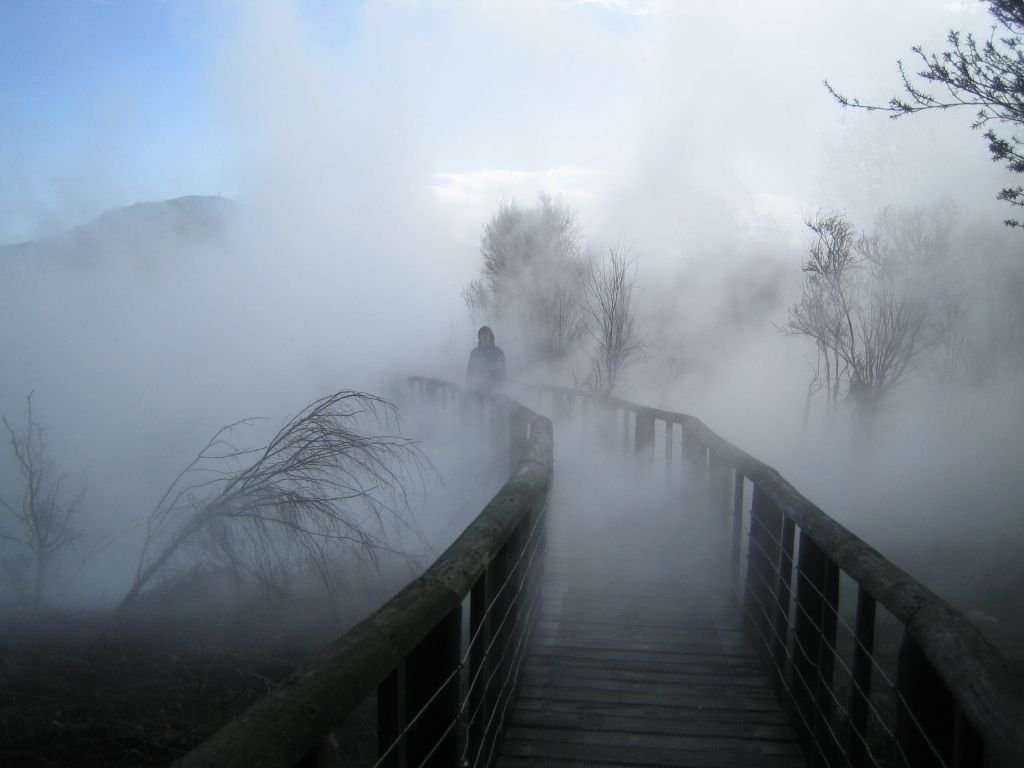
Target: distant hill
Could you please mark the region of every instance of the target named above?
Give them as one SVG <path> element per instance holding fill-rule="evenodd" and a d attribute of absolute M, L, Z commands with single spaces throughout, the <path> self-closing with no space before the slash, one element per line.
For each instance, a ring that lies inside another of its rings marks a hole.
<path fill-rule="evenodd" d="M 237 214 L 237 203 L 228 198 L 217 196 L 186 196 L 157 202 L 144 202 L 108 211 L 88 223 L 49 237 L 0 247 L 0 261 L 22 261 L 26 259 L 51 259 L 69 266 L 91 267 L 116 262 L 130 262 L 146 268 L 155 268 L 168 259 L 197 248 L 216 245 L 225 241 L 231 222 Z"/>

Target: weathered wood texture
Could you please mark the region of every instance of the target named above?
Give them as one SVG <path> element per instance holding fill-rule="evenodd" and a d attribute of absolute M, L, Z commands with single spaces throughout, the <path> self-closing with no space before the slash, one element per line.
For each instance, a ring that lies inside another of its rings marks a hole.
<path fill-rule="evenodd" d="M 552 471 L 553 434 L 550 420 L 498 395 L 500 407 L 512 414 L 510 444 L 520 458 L 509 480 L 462 535 L 421 575 L 381 608 L 326 648 L 315 661 L 300 670 L 181 760 L 177 765 L 219 767 L 292 766 L 304 761 L 351 712 L 381 688 L 379 726 L 394 733 L 417 704 L 424 702 L 460 657 L 459 615 L 464 598 L 484 579 L 484 575 L 519 529 L 545 501 Z M 433 721 L 433 733 L 413 727 L 398 756 L 418 766 L 422 760 L 411 753 L 442 736 L 441 721 L 453 715 L 458 678 L 453 686 L 441 692 L 437 704 L 425 716 Z M 411 379 L 420 398 L 452 406 L 455 386 L 429 379 Z M 431 756 L 430 765 L 449 764 L 455 755 L 456 734 Z"/>
<path fill-rule="evenodd" d="M 700 474 L 701 451 L 734 472 L 734 498 L 741 503 L 744 477 L 771 511 L 773 528 L 780 513 L 786 524 L 781 533 L 788 538 L 795 528 L 813 554 L 806 564 L 815 573 L 797 574 L 797 594 L 792 596 L 781 577 L 775 590 L 782 617 L 795 607 L 788 601 L 816 610 L 818 591 L 829 604 L 813 617 L 813 628 L 802 619 L 802 640 L 815 647 L 815 658 L 803 673 L 813 674 L 815 690 L 811 695 L 814 707 L 824 702 L 832 672 L 830 656 L 836 641 L 835 605 L 840 574 L 848 576 L 856 586 L 858 610 L 872 614 L 856 617 L 857 634 L 863 634 L 872 622 L 876 603 L 906 628 L 908 651 L 900 657 L 909 667 L 900 676 L 900 695 L 909 701 L 928 703 L 919 722 L 934 745 L 948 749 L 943 762 L 1016 768 L 1024 764 L 1024 683 L 1020 670 L 995 649 L 966 618 L 800 494 L 781 474 L 720 437 L 695 417 L 562 388 L 541 387 L 559 396 L 563 413 L 574 411 L 574 403 L 587 403 L 590 411 L 608 407 L 622 414 L 623 423 L 656 421 L 680 426 L 683 452 L 689 458 L 690 475 Z M 785 628 L 781 622 L 768 619 L 770 588 L 764 567 L 782 569 L 785 564 L 774 544 L 775 528 L 765 538 L 757 529 L 758 513 L 755 509 L 748 551 L 747 585 L 736 586 L 752 598 L 747 607 L 763 612 L 747 625 L 754 631 Z M 853 736 L 864 720 L 861 691 L 853 691 L 849 701 Z M 863 682 L 868 668 L 865 653 L 871 644 L 863 636 L 854 674 Z M 719 465 L 702 479 L 713 488 L 718 485 Z M 738 567 L 739 546 L 734 537 L 732 557 Z M 810 731 L 818 732 L 824 720 L 817 715 Z M 792 677 L 794 664 L 788 663 L 779 673 Z M 901 724 L 901 743 L 910 738 Z M 796 701 L 795 711 L 803 709 L 804 701 Z M 851 749 L 854 764 L 862 757 Z M 954 739 L 945 738 L 951 728 L 955 733 Z"/>
<path fill-rule="evenodd" d="M 588 473 L 564 475 L 565 463 L 560 461 L 548 521 L 541 613 L 498 761 L 499 768 L 522 766 L 701 766 L 786 768 L 805 765 L 799 743 L 742 629 L 739 614 L 729 596 L 728 560 L 710 557 L 701 519 L 662 502 L 637 502 L 644 478 L 632 479 L 628 463 L 617 466 L 592 465 Z"/>

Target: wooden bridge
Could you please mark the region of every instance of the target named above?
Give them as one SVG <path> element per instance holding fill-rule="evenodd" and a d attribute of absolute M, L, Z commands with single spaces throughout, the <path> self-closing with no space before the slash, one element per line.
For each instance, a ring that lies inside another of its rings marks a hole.
<path fill-rule="evenodd" d="M 504 396 L 480 399 L 439 380 L 404 378 L 394 396 L 405 407 L 432 414 L 439 426 L 508 442 L 511 472 L 508 481 L 470 526 L 417 580 L 181 762 L 182 766 L 635 766 L 1024 766 L 1024 703 L 1017 671 L 958 613 L 812 504 L 774 471 L 687 416 L 559 388 L 538 389 L 531 408 Z M 376 754 L 362 762 L 338 755 L 337 745 L 360 728 L 372 730 Z"/>

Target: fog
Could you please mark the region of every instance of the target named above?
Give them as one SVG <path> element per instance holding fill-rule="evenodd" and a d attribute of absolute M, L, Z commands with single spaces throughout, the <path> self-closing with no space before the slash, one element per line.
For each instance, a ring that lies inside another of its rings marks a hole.
<path fill-rule="evenodd" d="M 210 3 L 188 0 L 159 9 L 169 36 L 190 53 L 189 66 L 132 44 L 135 68 L 106 70 L 82 85 L 69 120 L 38 112 L 27 95 L 59 101 L 63 86 L 56 65 L 4 76 L 10 121 L 0 132 L 0 241 L 15 244 L 0 250 L 0 413 L 18 425 L 29 391 L 52 458 L 71 484 L 84 483 L 83 547 L 99 551 L 77 579 L 74 599 L 112 602 L 134 565 L 137 541 L 120 533 L 151 510 L 164 489 L 219 426 L 258 415 L 276 427 L 319 395 L 345 388 L 381 391 L 384 373 L 419 373 L 461 381 L 476 332 L 460 292 L 479 273 L 481 229 L 503 201 L 530 204 L 547 192 L 575 211 L 587 247 L 622 246 L 635 260 L 637 309 L 646 348 L 616 393 L 636 401 L 696 415 L 729 439 L 776 467 L 821 507 L 967 609 L 1010 611 L 970 596 L 988 582 L 1013 583 L 1012 554 L 1024 537 L 1014 479 L 1021 465 L 1020 236 L 1000 225 L 1007 213 L 994 196 L 1008 181 L 963 113 L 924 114 L 898 120 L 840 109 L 821 85 L 823 79 L 867 101 L 884 101 L 898 91 L 896 63 L 915 43 L 938 49 L 949 27 L 985 32 L 989 24 L 983 3 L 961 2 L 710 4 L 632 0 L 453 3 L 385 0 L 335 6 L 309 2 Z M 813 241 L 803 222 L 821 211 L 842 211 L 865 230 L 884 206 L 903 209 L 941 203 L 957 211 L 954 278 L 964 299 L 961 329 L 974 358 L 955 378 L 922 364 L 888 400 L 870 457 L 854 455 L 848 408 L 829 414 L 819 399 L 804 413 L 813 343 L 779 333 L 802 289 L 800 265 Z M 433 456 L 444 483 L 421 521 L 430 552 L 458 530 L 491 483 L 461 485 L 463 455 L 443 449 Z M 542 373 L 509 356 L 510 379 L 568 384 L 584 361 Z M 99 26 L 126 24 L 132 12 L 115 2 L 74 8 Z M 193 194 L 192 209 L 136 207 L 96 221 L 106 210 Z M 928 565 L 946 557 L 987 564 L 958 575 Z M 495 326 L 498 344 L 516 350 L 518 329 Z M 44 22 L 28 13 L 18 23 L 34 30 Z M 0 471 L 12 488 L 13 464 Z"/>

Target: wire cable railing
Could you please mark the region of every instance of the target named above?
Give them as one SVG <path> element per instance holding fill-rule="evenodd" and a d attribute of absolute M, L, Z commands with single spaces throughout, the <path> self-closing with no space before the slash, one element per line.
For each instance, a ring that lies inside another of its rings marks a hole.
<path fill-rule="evenodd" d="M 378 610 L 326 648 L 316 660 L 300 670 L 185 757 L 179 766 L 317 766 L 329 749 L 333 732 L 358 708 L 376 699 L 377 762 L 368 762 L 376 768 L 481 767 L 491 764 L 505 723 L 539 605 L 539 572 L 553 459 L 552 422 L 504 395 L 481 397 L 443 381 L 420 377 L 396 379 L 395 399 L 432 412 L 432 419 L 462 428 L 482 429 L 486 438 L 507 440 L 510 471 L 509 480 L 456 541 L 423 573 Z"/>
<path fill-rule="evenodd" d="M 704 517 L 710 543 L 726 550 L 731 592 L 740 609 L 749 640 L 756 647 L 781 703 L 790 715 L 810 765 L 891 768 L 995 766 L 1010 768 L 1024 765 L 1024 701 L 1018 671 L 956 610 L 806 499 L 775 470 L 726 441 L 694 417 L 565 388 L 539 388 L 556 419 L 578 418 L 614 427 L 603 434 L 610 446 L 662 467 L 668 477 L 679 477 L 688 513 Z"/>

